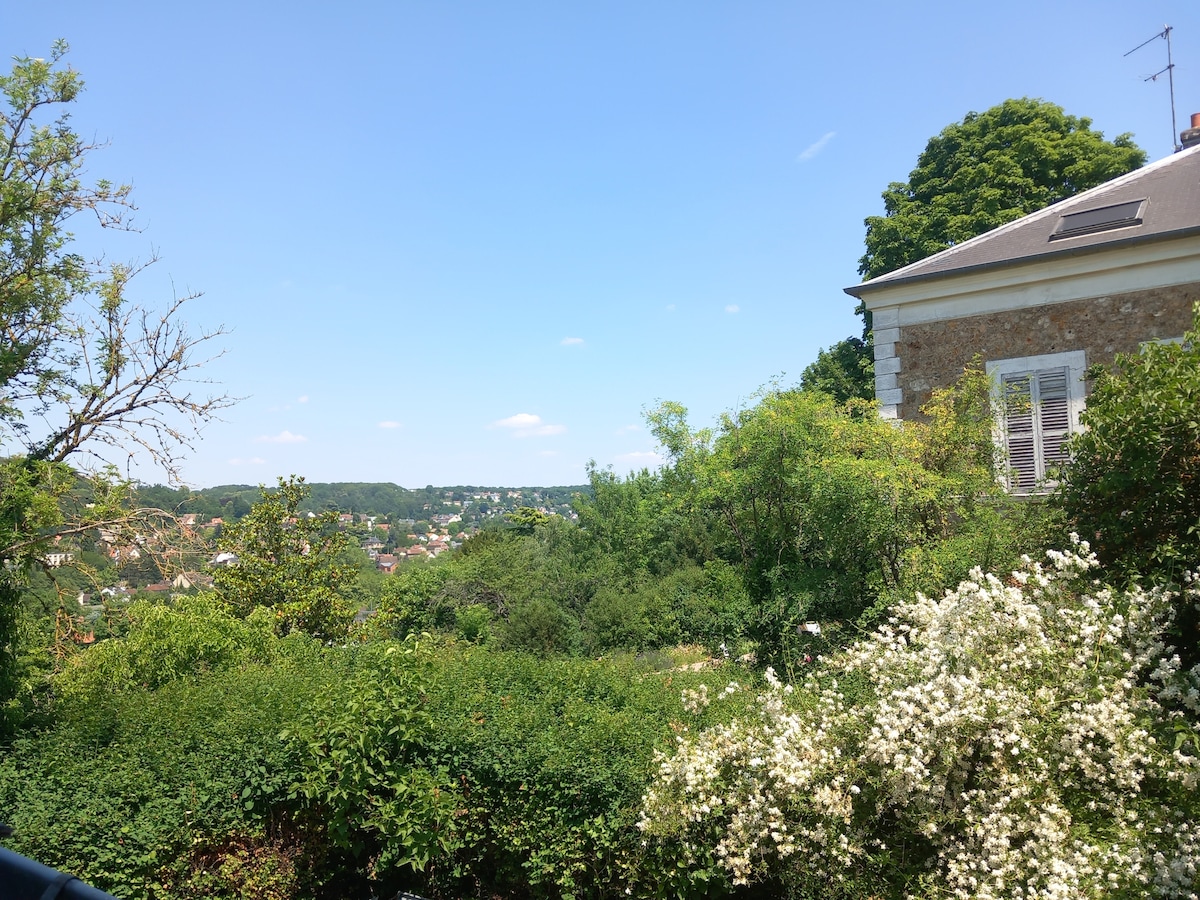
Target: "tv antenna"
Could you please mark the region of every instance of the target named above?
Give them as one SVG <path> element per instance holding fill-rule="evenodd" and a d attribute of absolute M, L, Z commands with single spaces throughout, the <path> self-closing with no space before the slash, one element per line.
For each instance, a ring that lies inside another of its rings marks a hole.
<path fill-rule="evenodd" d="M 1142 79 L 1146 82 L 1155 81 L 1165 72 L 1168 76 L 1172 124 L 1172 142 L 1175 152 L 1179 152 L 1183 148 L 1178 142 L 1178 130 L 1176 126 L 1176 117 L 1173 78 L 1173 64 L 1171 50 L 1171 36 L 1172 26 L 1166 24 L 1163 30 L 1123 55 L 1127 57 L 1143 47 L 1160 38 L 1165 39 L 1167 46 L 1167 66 L 1159 71 Z"/>

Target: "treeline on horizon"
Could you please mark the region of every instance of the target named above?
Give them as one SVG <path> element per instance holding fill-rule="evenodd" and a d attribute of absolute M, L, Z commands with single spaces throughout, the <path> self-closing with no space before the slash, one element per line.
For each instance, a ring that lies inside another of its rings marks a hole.
<path fill-rule="evenodd" d="M 423 488 L 405 488 L 389 482 L 310 482 L 308 495 L 299 508 L 305 512 L 339 512 L 402 519 L 423 519 L 429 514 L 461 509 L 452 502 L 472 501 L 472 505 L 486 509 L 494 503 L 488 499 L 476 500 L 474 495 L 500 493 L 502 506 L 529 505 L 533 504 L 551 507 L 568 507 L 575 494 L 590 492 L 590 485 L 533 487 L 457 485 L 440 487 L 429 485 Z M 174 488 L 159 484 L 138 484 L 135 491 L 140 503 L 180 515 L 191 513 L 207 518 L 242 518 L 259 498 L 262 485 L 232 484 L 194 489 L 186 487 Z M 509 491 L 519 491 L 522 499 L 508 498 Z M 534 494 L 542 499 L 533 501 Z"/>

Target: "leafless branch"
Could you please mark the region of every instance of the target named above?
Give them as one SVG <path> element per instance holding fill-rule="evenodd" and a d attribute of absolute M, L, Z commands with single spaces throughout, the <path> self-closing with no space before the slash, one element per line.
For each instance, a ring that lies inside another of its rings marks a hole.
<path fill-rule="evenodd" d="M 210 350 L 213 341 L 227 333 L 224 328 L 192 334 L 181 319 L 181 308 L 199 295 L 176 296 L 164 312 L 158 313 L 124 303 L 124 286 L 138 270 L 116 265 L 88 309 L 61 332 L 65 337 L 56 351 L 61 373 L 52 400 L 41 413 L 49 431 L 26 444 L 29 457 L 58 463 L 82 452 L 107 465 L 141 450 L 175 482 L 182 455 L 191 448 L 198 431 L 238 398 L 208 389 L 214 382 L 202 374 L 204 367 L 225 353 L 220 348 Z"/>

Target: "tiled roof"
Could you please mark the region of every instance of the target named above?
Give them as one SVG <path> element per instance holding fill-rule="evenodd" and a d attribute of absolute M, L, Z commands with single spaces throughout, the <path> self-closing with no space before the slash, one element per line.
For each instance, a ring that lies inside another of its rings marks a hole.
<path fill-rule="evenodd" d="M 1173 238 L 1200 232 L 1200 145 L 1170 156 L 905 267 L 844 290 L 857 298 L 878 288 L 1057 257 L 1095 252 L 1112 247 Z M 1063 215 L 1099 209 L 1142 199 L 1141 224 L 1052 239 Z"/>

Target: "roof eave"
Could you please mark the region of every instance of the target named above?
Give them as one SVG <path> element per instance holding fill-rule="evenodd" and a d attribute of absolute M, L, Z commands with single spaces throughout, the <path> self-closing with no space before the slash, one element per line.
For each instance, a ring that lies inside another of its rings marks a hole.
<path fill-rule="evenodd" d="M 933 282 L 979 272 L 1015 267 L 1030 263 L 1103 252 L 1115 248 L 1172 240 L 1200 234 L 1200 224 L 1168 232 L 1149 235 L 1131 236 L 1101 243 L 1078 247 L 1065 247 L 1050 253 L 1029 254 L 1024 256 L 934 272 L 887 279 L 874 283 L 870 281 L 844 288 L 844 292 L 860 300 L 864 299 L 864 295 L 883 291 L 892 287 L 922 282 Z"/>

